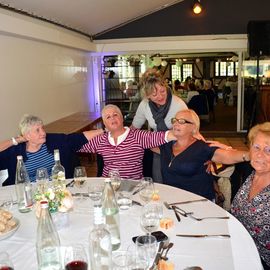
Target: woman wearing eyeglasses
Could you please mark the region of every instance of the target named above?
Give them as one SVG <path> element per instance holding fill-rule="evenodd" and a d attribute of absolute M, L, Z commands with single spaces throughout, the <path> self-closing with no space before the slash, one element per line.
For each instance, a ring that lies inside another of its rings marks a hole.
<path fill-rule="evenodd" d="M 265 122 L 265 123 L 254 126 L 250 131 L 248 136 L 250 144 L 250 162 L 254 170 L 241 187 L 235 197 L 232 204 L 231 212 L 246 228 L 253 238 L 260 254 L 264 268 L 270 270 L 270 122 Z"/>
<path fill-rule="evenodd" d="M 206 171 L 207 167 L 206 162 L 210 160 L 217 163 L 230 164 L 241 162 L 244 160 L 249 160 L 249 155 L 247 151 L 240 151 L 234 150 L 228 147 L 227 150 L 216 147 L 212 147 L 202 140 L 197 140 L 194 136 L 199 133 L 200 123 L 199 117 L 193 110 L 187 109 L 177 113 L 175 117 L 171 119 L 173 134 L 177 139 L 176 141 L 170 142 L 160 147 L 161 153 L 161 164 L 163 179 L 164 183 L 198 194 L 210 200 L 214 200 L 215 196 L 213 181 L 214 181 L 213 176 Z"/>

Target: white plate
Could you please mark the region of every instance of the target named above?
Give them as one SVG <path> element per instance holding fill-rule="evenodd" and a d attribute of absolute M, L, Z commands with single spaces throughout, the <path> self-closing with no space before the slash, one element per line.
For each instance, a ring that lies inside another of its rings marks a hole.
<path fill-rule="evenodd" d="M 20 225 L 20 223 L 18 219 L 14 217 L 13 216 L 13 220 L 16 222 L 16 226 L 14 228 L 7 232 L 2 234 L 0 234 L 0 241 L 5 239 L 11 236 L 16 232 Z"/>

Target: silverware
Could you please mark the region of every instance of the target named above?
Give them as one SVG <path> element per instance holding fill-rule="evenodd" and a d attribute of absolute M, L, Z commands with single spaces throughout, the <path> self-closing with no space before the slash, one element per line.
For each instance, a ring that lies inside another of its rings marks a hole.
<path fill-rule="evenodd" d="M 72 196 L 77 197 L 81 197 L 79 196 L 85 197 L 89 197 L 89 194 L 87 193 L 73 193 Z"/>
<path fill-rule="evenodd" d="M 139 202 L 138 201 L 132 200 L 132 204 L 138 205 L 141 206 L 143 205 Z"/>
<path fill-rule="evenodd" d="M 200 218 L 196 217 L 191 214 L 187 213 L 188 216 L 198 221 L 201 221 L 207 219 L 229 219 L 229 216 L 225 216 L 221 217 L 223 216 L 211 217 L 204 217 Z"/>
<path fill-rule="evenodd" d="M 174 243 L 170 242 L 168 245 L 166 250 L 164 256 L 161 256 L 161 259 L 166 260 L 168 260 L 167 253 L 168 255 L 169 250 L 173 247 Z"/>
<path fill-rule="evenodd" d="M 171 203 L 168 204 L 172 206 L 173 205 L 187 204 L 195 202 L 198 202 L 209 201 L 205 198 L 201 199 L 191 200 L 186 201 Z"/>
<path fill-rule="evenodd" d="M 176 206 L 172 206 L 172 208 L 179 223 L 181 220 L 180 215 L 178 213 L 175 207 Z"/>
<path fill-rule="evenodd" d="M 74 180 L 73 180 L 67 184 L 66 183 L 66 187 L 73 187 L 74 185 Z"/>
<path fill-rule="evenodd" d="M 138 186 L 138 187 L 134 192 L 133 190 L 132 195 L 134 195 L 141 191 L 144 187 L 145 186 Z"/>
<path fill-rule="evenodd" d="M 187 217 L 189 214 L 193 214 L 193 212 L 186 212 L 186 211 L 182 209 L 177 206 L 173 205 L 169 205 L 165 200 L 164 204 L 166 208 L 170 210 L 174 210 L 176 216 L 176 213 L 178 213 L 182 215 L 183 216 Z"/>
<path fill-rule="evenodd" d="M 203 238 L 210 237 L 225 238 L 230 238 L 230 235 L 228 234 L 178 234 L 175 236 L 182 237 L 188 237 Z"/>

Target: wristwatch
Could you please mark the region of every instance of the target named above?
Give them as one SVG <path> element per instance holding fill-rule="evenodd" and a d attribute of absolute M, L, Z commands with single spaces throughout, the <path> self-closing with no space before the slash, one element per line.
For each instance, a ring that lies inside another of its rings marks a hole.
<path fill-rule="evenodd" d="M 19 144 L 18 143 L 14 137 L 12 137 L 11 140 L 12 140 L 12 144 L 15 146 Z"/>

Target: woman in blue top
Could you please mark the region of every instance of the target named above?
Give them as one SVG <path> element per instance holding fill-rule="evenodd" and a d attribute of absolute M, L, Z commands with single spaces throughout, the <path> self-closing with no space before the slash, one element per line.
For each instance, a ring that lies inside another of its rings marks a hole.
<path fill-rule="evenodd" d="M 213 182 L 213 176 L 207 172 L 206 168 L 207 168 L 206 162 L 210 160 L 217 163 L 230 164 L 241 162 L 244 160 L 249 160 L 249 153 L 246 151 L 239 151 L 229 148 L 227 150 L 209 146 L 206 142 L 194 138 L 194 135 L 199 132 L 200 122 L 198 115 L 193 110 L 187 109 L 178 112 L 174 119 L 172 117 L 173 133 L 177 140 L 166 144 L 160 147 L 161 153 L 161 164 L 163 179 L 164 183 L 192 192 L 214 201 L 215 196 Z"/>
<path fill-rule="evenodd" d="M 46 134 L 42 120 L 36 116 L 30 115 L 24 115 L 20 123 L 20 131 L 22 135 L 2 142 L 0 142 L 0 170 L 8 169 L 8 178 L 4 181 L 3 185 L 10 185 L 15 183 L 15 178 L 17 158 L 18 155 L 22 155 L 27 170 L 31 181 L 35 181 L 36 169 L 43 167 L 47 168 L 49 174 L 54 164 L 54 154 L 53 156 L 54 149 L 59 149 L 60 154 L 61 164 L 65 167 L 66 173 L 66 178 L 71 178 L 73 175 L 74 167 L 78 165 L 78 160 L 76 154 L 77 151 L 92 138 L 95 136 L 103 133 L 102 129 L 87 131 L 82 133 L 64 134 Z"/>

